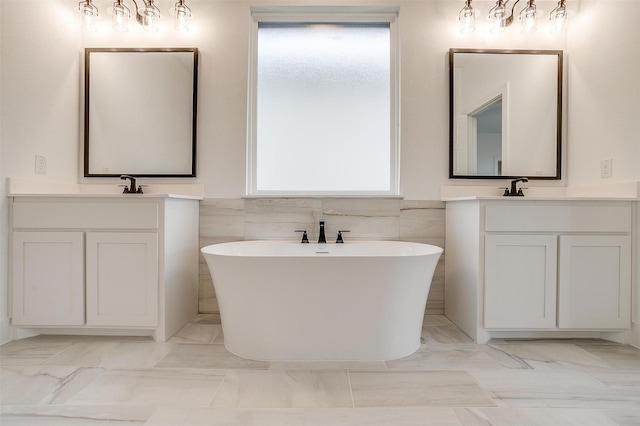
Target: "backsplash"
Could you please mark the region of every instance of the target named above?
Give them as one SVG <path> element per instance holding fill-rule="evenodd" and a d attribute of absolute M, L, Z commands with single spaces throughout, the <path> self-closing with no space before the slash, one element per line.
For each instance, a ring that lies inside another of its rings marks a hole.
<path fill-rule="evenodd" d="M 310 242 L 317 241 L 319 220 L 324 219 L 327 243 L 335 242 L 338 230 L 351 230 L 343 236 L 345 241 L 368 240 L 400 240 L 432 244 L 444 248 L 445 234 L 445 204 L 440 201 L 417 201 L 394 199 L 346 198 L 248 198 L 244 199 L 204 199 L 200 204 L 200 247 L 221 242 L 245 240 L 266 240 L 271 239 L 300 241 L 300 234 L 293 231 L 300 229 L 307 230 Z M 207 265 L 200 255 L 199 312 L 204 313 L 219 313 L 218 305 Z M 436 268 L 427 303 L 426 314 L 444 314 L 444 266 L 446 249 Z"/>

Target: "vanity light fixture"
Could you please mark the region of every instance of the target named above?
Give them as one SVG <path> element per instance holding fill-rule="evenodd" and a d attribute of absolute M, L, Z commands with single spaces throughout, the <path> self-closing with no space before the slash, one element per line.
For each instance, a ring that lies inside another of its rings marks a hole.
<path fill-rule="evenodd" d="M 132 0 L 136 6 L 136 19 L 138 23 L 142 26 L 144 30 L 152 32 L 157 32 L 158 30 L 157 22 L 161 15 L 160 11 L 154 3 L 154 0 L 142 0 L 145 7 L 139 8 L 138 7 L 136 0 Z"/>
<path fill-rule="evenodd" d="M 495 5 L 489 11 L 487 17 L 491 25 L 490 32 L 496 34 L 502 32 L 513 23 L 515 14 L 515 9 L 520 0 L 516 0 L 511 8 L 507 8 L 510 0 L 496 0 Z M 524 34 L 536 31 L 538 18 L 543 14 L 542 10 L 538 9 L 534 0 L 525 0 L 526 5 L 517 15 L 519 20 L 522 24 L 522 33 Z M 552 10 L 549 19 L 552 23 L 551 33 L 556 33 L 560 32 L 566 27 L 567 17 L 566 0 L 559 0 L 557 7 Z M 465 5 L 458 15 L 461 33 L 468 33 L 475 31 L 475 12 L 471 6 L 471 0 L 465 0 Z"/>
<path fill-rule="evenodd" d="M 172 9 L 172 13 L 174 18 L 174 28 L 178 31 L 185 32 L 189 31 L 188 21 L 190 20 L 192 15 L 191 10 L 185 3 L 184 0 L 179 0 Z"/>
<path fill-rule="evenodd" d="M 87 30 L 93 32 L 97 31 L 94 21 L 99 15 L 98 9 L 92 2 L 92 0 L 83 0 L 78 5 L 78 9 L 82 15 L 83 21 L 83 27 Z"/>
<path fill-rule="evenodd" d="M 523 9 L 522 9 L 519 15 L 519 19 L 522 24 L 522 34 L 531 33 L 537 30 L 537 26 L 536 21 L 538 16 L 542 13 L 542 10 L 538 11 L 536 6 L 534 0 L 527 0 L 527 6 Z"/>
<path fill-rule="evenodd" d="M 161 16 L 160 10 L 155 4 L 155 0 L 129 0 L 135 5 L 136 21 L 147 31 L 154 32 L 158 32 L 158 21 Z M 112 19 L 112 26 L 115 30 L 123 32 L 128 31 L 128 22 L 131 15 L 130 9 L 124 4 L 124 0 L 115 0 L 113 4 L 109 9 Z M 185 4 L 185 0 L 179 0 L 172 9 L 172 13 L 174 17 L 174 26 L 176 30 L 183 31 L 188 31 L 188 21 L 192 16 L 191 9 Z M 96 31 L 93 19 L 98 16 L 98 8 L 93 4 L 92 0 L 84 0 L 79 3 L 78 8 L 83 16 L 84 24 L 85 28 L 91 31 Z"/>
<path fill-rule="evenodd" d="M 506 6 L 509 0 L 497 0 L 496 5 L 489 11 L 488 18 L 491 22 L 491 27 L 490 32 L 495 34 L 503 32 L 511 23 L 513 19 L 512 15 L 512 11 L 508 10 Z M 520 0 L 516 0 L 516 4 L 517 2 Z"/>
<path fill-rule="evenodd" d="M 112 16 L 112 26 L 114 30 L 121 32 L 128 32 L 128 21 L 131 15 L 129 8 L 124 5 L 121 0 L 116 0 L 113 4 L 112 8 L 110 8 L 110 12 Z"/>
<path fill-rule="evenodd" d="M 560 0 L 556 8 L 552 10 L 550 14 L 549 19 L 552 23 L 552 33 L 557 33 L 561 32 L 566 28 L 568 17 L 566 6 L 566 0 Z"/>
<path fill-rule="evenodd" d="M 469 33 L 475 31 L 475 19 L 477 12 L 471 7 L 472 0 L 466 0 L 465 5 L 459 13 L 458 15 L 460 23 L 460 33 Z"/>

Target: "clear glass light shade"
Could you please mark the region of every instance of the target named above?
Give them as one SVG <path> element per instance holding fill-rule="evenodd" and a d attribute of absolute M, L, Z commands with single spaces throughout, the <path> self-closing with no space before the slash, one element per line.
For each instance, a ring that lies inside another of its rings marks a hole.
<path fill-rule="evenodd" d="M 504 1 L 499 0 L 493 8 L 489 12 L 488 18 L 491 23 L 491 27 L 490 32 L 494 34 L 503 32 L 506 28 L 507 25 L 506 20 L 511 16 L 512 12 L 506 8 Z"/>
<path fill-rule="evenodd" d="M 542 11 L 537 9 L 535 5 L 531 3 L 522 10 L 519 15 L 519 19 L 522 24 L 522 34 L 531 33 L 537 31 L 537 17 L 542 14 Z"/>
<path fill-rule="evenodd" d="M 85 30 L 93 32 L 97 32 L 97 28 L 95 22 L 98 16 L 98 10 L 96 6 L 92 4 L 91 0 L 87 0 L 83 2 L 80 2 L 78 8 L 82 16 L 82 25 Z"/>
<path fill-rule="evenodd" d="M 555 9 L 551 13 L 549 18 L 551 22 L 551 33 L 554 34 L 564 31 L 567 25 L 568 15 L 565 4 L 561 1 Z"/>
<path fill-rule="evenodd" d="M 144 30 L 151 32 L 158 32 L 158 21 L 160 17 L 160 13 L 158 9 L 151 2 L 144 7 L 140 13 L 142 17 L 142 25 Z"/>
<path fill-rule="evenodd" d="M 120 2 L 115 2 L 110 10 L 112 18 L 112 26 L 114 30 L 121 32 L 128 32 L 128 23 L 130 16 L 130 10 Z"/>
<path fill-rule="evenodd" d="M 189 20 L 191 19 L 192 15 L 190 8 L 186 5 L 185 5 L 183 1 L 179 1 L 171 10 L 174 18 L 174 29 L 178 31 L 185 32 L 189 31 Z"/>
<path fill-rule="evenodd" d="M 461 33 L 470 33 L 475 31 L 476 23 L 476 11 L 469 6 L 465 6 L 459 13 L 460 30 Z"/>

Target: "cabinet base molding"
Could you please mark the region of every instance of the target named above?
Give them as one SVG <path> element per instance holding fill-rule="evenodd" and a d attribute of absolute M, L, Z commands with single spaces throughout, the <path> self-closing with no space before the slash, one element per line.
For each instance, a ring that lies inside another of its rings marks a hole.
<path fill-rule="evenodd" d="M 556 339 L 600 339 L 622 344 L 627 343 L 626 334 L 626 330 L 606 331 L 599 330 L 595 331 L 573 331 L 569 330 L 549 331 L 495 331 L 479 330 L 477 338 L 477 343 L 481 344 L 489 342 L 493 339 L 518 340 L 532 340 L 547 339 L 551 340 Z"/>
<path fill-rule="evenodd" d="M 13 339 L 18 339 L 31 337 L 39 335 L 55 335 L 78 336 L 111 336 L 144 337 L 151 337 L 155 339 L 155 329 L 108 329 L 86 328 L 53 328 L 43 327 L 37 328 L 13 326 Z"/>

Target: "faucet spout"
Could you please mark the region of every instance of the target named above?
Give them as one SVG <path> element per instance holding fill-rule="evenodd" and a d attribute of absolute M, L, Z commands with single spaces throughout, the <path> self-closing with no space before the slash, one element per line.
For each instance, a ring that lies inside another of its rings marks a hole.
<path fill-rule="evenodd" d="M 326 243 L 325 230 L 325 224 L 324 220 L 320 220 L 319 223 L 319 232 L 318 243 Z"/>
<path fill-rule="evenodd" d="M 122 175 L 121 174 L 120 179 L 125 180 L 130 180 L 130 187 L 125 187 L 123 191 L 123 193 L 142 193 L 142 187 L 138 186 L 136 189 L 136 180 L 133 176 L 129 175 Z"/>
<path fill-rule="evenodd" d="M 508 188 L 505 191 L 504 196 L 524 196 L 524 194 L 521 187 L 519 190 L 517 187 L 517 183 L 520 182 L 528 182 L 529 179 L 525 177 L 521 177 L 523 178 L 518 178 L 511 181 L 511 185 L 510 192 Z"/>

